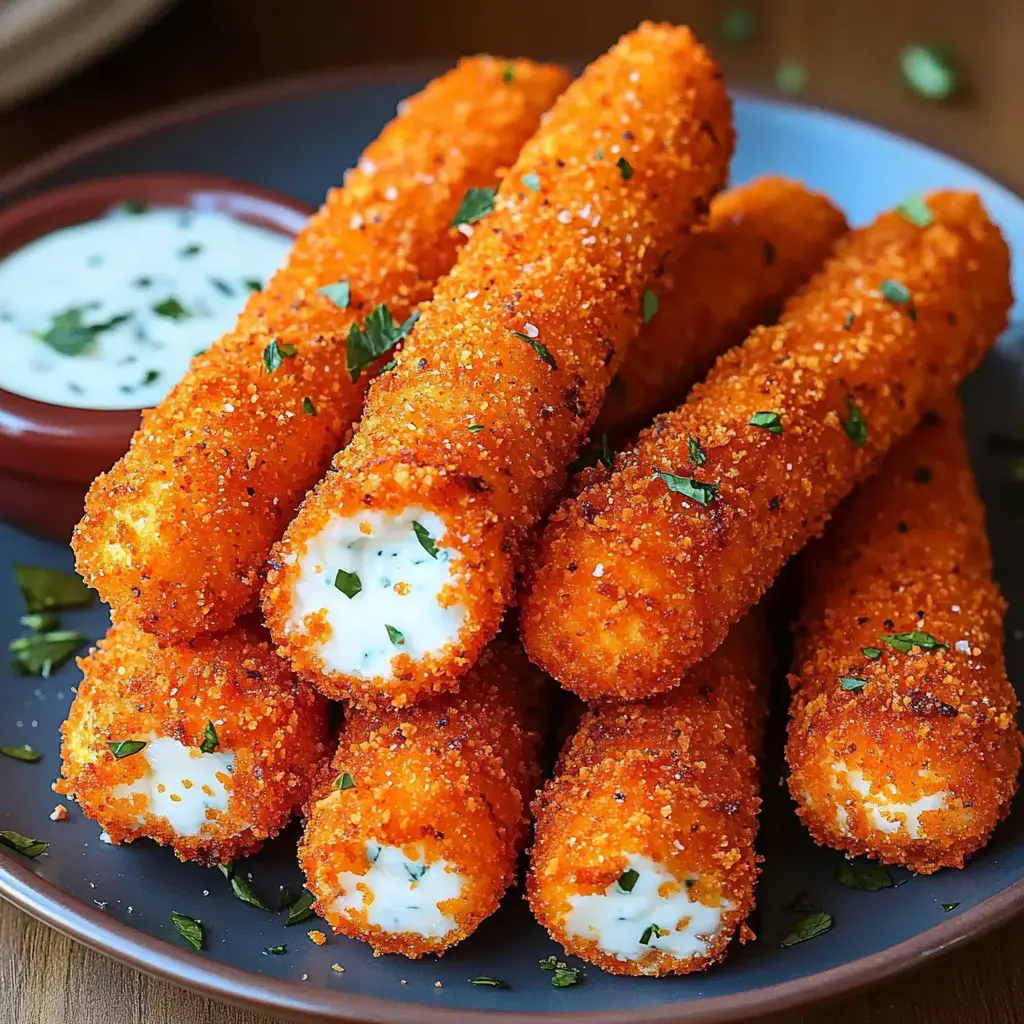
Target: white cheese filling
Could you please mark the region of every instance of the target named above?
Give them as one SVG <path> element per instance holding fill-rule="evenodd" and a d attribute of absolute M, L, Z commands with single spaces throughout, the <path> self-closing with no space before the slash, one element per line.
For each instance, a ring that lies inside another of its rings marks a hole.
<path fill-rule="evenodd" d="M 185 746 L 174 738 L 152 735 L 142 737 L 147 745 L 133 757 L 145 761 L 146 769 L 133 783 L 117 785 L 111 792 L 112 799 L 126 799 L 141 793 L 146 799 L 146 806 L 139 818 L 140 825 L 145 823 L 145 815 L 165 819 L 178 836 L 197 836 L 208 821 L 208 810 L 226 812 L 230 801 L 230 786 L 235 757 L 231 751 L 202 752 L 196 747 Z"/>
<path fill-rule="evenodd" d="M 425 938 L 441 938 L 457 927 L 455 919 L 440 909 L 440 904 L 460 897 L 465 879 L 442 858 L 426 865 L 421 850 L 416 859 L 408 859 L 401 848 L 367 841 L 366 848 L 370 866 L 366 873 L 361 875 L 350 871 L 339 872 L 338 880 L 343 892 L 331 905 L 332 911 L 349 916 L 365 907 L 368 924 L 378 926 L 388 933 L 414 933 Z"/>
<path fill-rule="evenodd" d="M 447 528 L 440 517 L 417 506 L 396 514 L 368 511 L 352 517 L 335 517 L 325 529 L 311 539 L 299 560 L 299 577 L 294 586 L 289 631 L 305 633 L 304 619 L 311 614 L 324 613 L 331 628 L 316 650 L 327 670 L 362 678 L 393 679 L 392 657 L 407 653 L 415 662 L 457 640 L 467 610 L 460 602 L 444 608 L 438 598 L 452 581 L 460 553 L 442 544 Z"/>
<path fill-rule="evenodd" d="M 624 877 L 631 871 L 637 875 L 629 892 L 622 887 L 622 878 L 608 886 L 604 892 L 570 897 L 571 911 L 566 915 L 565 927 L 568 934 L 594 940 L 602 951 L 624 961 L 640 960 L 652 950 L 661 950 L 678 959 L 707 955 L 713 941 L 721 932 L 723 914 L 734 909 L 734 904 L 724 899 L 714 906 L 699 902 L 691 895 L 698 876 L 688 876 L 679 881 L 661 865 L 642 855 L 629 854 Z"/>
<path fill-rule="evenodd" d="M 861 770 L 848 768 L 844 761 L 832 764 L 833 785 L 837 790 L 845 783 L 863 798 L 860 802 L 868 821 L 874 829 L 886 834 L 894 834 L 903 826 L 911 840 L 922 838 L 920 817 L 924 812 L 951 808 L 952 793 L 939 789 L 910 802 L 906 802 L 896 799 L 899 795 L 894 784 L 888 783 L 877 791 Z M 848 834 L 848 811 L 840 805 L 836 812 L 837 825 L 841 833 Z M 918 773 L 923 777 L 931 777 L 931 773 L 922 770 Z"/>

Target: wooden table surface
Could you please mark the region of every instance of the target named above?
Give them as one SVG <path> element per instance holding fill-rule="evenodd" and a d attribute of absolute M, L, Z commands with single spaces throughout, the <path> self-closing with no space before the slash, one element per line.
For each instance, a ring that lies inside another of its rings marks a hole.
<path fill-rule="evenodd" d="M 185 0 L 168 16 L 105 61 L 35 99 L 0 114 L 0 173 L 94 127 L 195 95 L 278 76 L 338 66 L 449 58 L 479 50 L 553 58 L 594 55 L 642 16 L 690 22 L 707 41 L 715 42 L 723 15 L 736 4 L 711 0 L 518 0 L 510 5 L 474 0 L 436 0 L 429 4 L 387 0 L 358 4 L 338 0 Z M 798 59 L 808 72 L 805 99 L 875 121 L 959 155 L 1024 193 L 1024 141 L 1020 113 L 1024 105 L 1024 2 L 1017 0 L 752 0 L 742 5 L 755 13 L 756 38 L 748 44 L 714 46 L 732 82 L 770 89 L 779 62 Z M 269 1024 L 271 1018 L 225 1006 L 153 980 L 87 950 L 4 904 L 0 906 L 0 1024 L 140 1024 L 202 1021 L 206 1024 Z M 842 1003 L 766 1020 L 764 1024 L 963 1024 L 1001 1024 L 1024 1020 L 1024 942 L 1021 923 L 1012 923 L 987 938 Z M 901 83 L 897 57 L 903 44 L 935 40 L 954 50 L 964 83 L 956 103 L 932 104 L 911 94 Z"/>

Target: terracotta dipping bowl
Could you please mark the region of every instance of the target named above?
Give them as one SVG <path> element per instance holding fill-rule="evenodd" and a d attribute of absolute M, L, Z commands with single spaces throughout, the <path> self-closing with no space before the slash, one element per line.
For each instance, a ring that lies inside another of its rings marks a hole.
<path fill-rule="evenodd" d="M 140 421 L 141 410 L 98 411 L 65 407 L 28 399 L 0 389 L 0 517 L 32 532 L 67 541 L 82 512 L 85 493 L 95 476 L 111 467 L 125 450 Z M 167 206 L 222 213 L 254 225 L 294 238 L 312 211 L 306 204 L 262 188 L 214 176 L 177 173 L 124 175 L 88 181 L 34 196 L 0 212 L 0 260 L 30 242 L 63 227 L 97 218 L 131 199 L 155 206 Z"/>

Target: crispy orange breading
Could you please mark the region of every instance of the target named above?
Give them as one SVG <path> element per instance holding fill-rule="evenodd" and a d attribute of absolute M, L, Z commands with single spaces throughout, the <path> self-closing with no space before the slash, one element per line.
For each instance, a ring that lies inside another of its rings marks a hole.
<path fill-rule="evenodd" d="M 810 191 L 797 182 L 777 177 L 765 177 L 721 193 L 711 201 L 708 221 L 667 258 L 656 279 L 648 286 L 658 301 L 658 309 L 637 336 L 609 390 L 592 435 L 607 434 L 613 443 L 634 435 L 656 415 L 678 405 L 694 382 L 701 378 L 720 354 L 743 341 L 753 327 L 776 317 L 783 301 L 822 265 L 834 242 L 846 231 L 845 217 L 827 197 Z"/>
<path fill-rule="evenodd" d="M 800 817 L 817 842 L 923 873 L 959 866 L 986 843 L 995 825 L 1008 813 L 1021 765 L 1020 736 L 1016 727 L 1017 699 L 1007 677 L 1002 645 L 1005 604 L 993 579 L 984 510 L 974 483 L 957 403 L 950 400 L 891 452 L 876 475 L 860 487 L 838 511 L 823 540 L 807 550 L 801 567 L 805 593 L 797 637 L 787 758 L 792 769 L 789 784 Z"/>
<path fill-rule="evenodd" d="M 520 543 L 559 493 L 568 465 L 595 420 L 606 389 L 640 324 L 644 288 L 669 249 L 707 209 L 708 201 L 725 180 L 733 142 L 731 109 L 717 66 L 688 29 L 647 23 L 628 35 L 587 69 L 559 100 L 502 183 L 493 212 L 472 226 L 472 238 L 399 355 L 396 369 L 376 380 L 351 445 L 336 458 L 333 470 L 305 502 L 276 551 L 264 595 L 264 610 L 273 634 L 298 671 L 331 696 L 373 699 L 383 692 L 400 704 L 452 687 L 496 633 L 511 596 Z M 326 663 L 319 650 L 346 621 L 321 609 L 293 621 L 299 558 L 340 517 L 354 517 L 367 508 L 393 515 L 422 506 L 448 525 L 442 545 L 461 561 L 441 600 L 466 612 L 455 638 L 415 658 L 396 650 L 390 678 L 339 670 Z"/>
<path fill-rule="evenodd" d="M 306 684 L 296 680 L 274 650 L 262 627 L 245 620 L 225 633 L 176 646 L 161 646 L 153 636 L 130 624 L 116 625 L 80 665 L 85 675 L 62 730 L 62 777 L 54 788 L 75 798 L 87 816 L 97 821 L 115 844 L 145 836 L 172 847 L 179 858 L 213 865 L 253 853 L 284 827 L 306 798 L 313 772 L 328 750 L 326 702 Z"/>
<path fill-rule="evenodd" d="M 186 640 L 204 631 L 224 629 L 255 602 L 267 553 L 284 529 L 303 494 L 319 478 L 360 413 L 371 368 L 351 381 L 345 339 L 381 303 L 400 325 L 451 266 L 462 237 L 449 225 L 468 187 L 493 185 L 500 170 L 509 165 L 567 79 L 561 68 L 483 57 L 465 60 L 401 106 L 400 111 L 297 238 L 289 258 L 263 291 L 251 297 L 235 328 L 194 361 L 188 373 L 156 409 L 147 412 L 127 454 L 92 486 L 74 541 L 78 570 L 119 616 L 169 640 Z M 321 287 L 347 281 L 351 297 L 323 295 Z"/>
<path fill-rule="evenodd" d="M 567 951 L 613 973 L 641 975 L 677 974 L 700 970 L 724 958 L 728 944 L 753 907 L 758 858 L 754 848 L 760 802 L 757 763 L 766 712 L 771 643 L 759 609 L 736 625 L 719 651 L 696 668 L 673 691 L 645 702 L 601 704 L 589 710 L 534 807 L 537 821 L 527 892 L 535 917 Z"/>
<path fill-rule="evenodd" d="M 299 854 L 309 890 L 318 898 L 316 907 L 335 931 L 371 943 L 376 953 L 397 952 L 413 958 L 443 952 L 467 936 L 496 909 L 503 894 L 515 879 L 517 857 L 525 844 L 528 825 L 526 804 L 540 777 L 539 758 L 546 682 L 515 643 L 499 639 L 484 652 L 456 695 L 442 695 L 411 709 L 350 712 L 333 762 L 322 769 L 307 811 L 307 823 Z"/>
<path fill-rule="evenodd" d="M 561 506 L 548 523 L 522 603 L 522 629 L 527 652 L 537 664 L 586 699 L 641 698 L 665 689 L 721 642 L 731 624 L 764 593 L 785 561 L 821 530 L 835 505 L 875 469 L 890 444 L 909 433 L 929 406 L 972 370 L 1003 328 L 1011 301 L 1008 250 L 975 194 L 942 191 L 928 197 L 933 223 L 923 229 L 896 213 L 887 213 L 839 243 L 836 254 L 799 294 L 788 302 L 778 326 L 756 329 L 742 346 L 727 353 L 678 410 L 660 417 L 617 462 L 614 473 L 592 470 L 598 478 Z"/>

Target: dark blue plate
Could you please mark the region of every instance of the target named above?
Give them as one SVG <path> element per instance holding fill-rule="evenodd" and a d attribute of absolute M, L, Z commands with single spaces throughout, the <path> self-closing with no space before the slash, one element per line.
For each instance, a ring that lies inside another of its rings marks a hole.
<path fill-rule="evenodd" d="M 0 757 L 0 825 L 49 841 L 49 852 L 33 862 L 0 852 L 0 892 L 34 915 L 105 952 L 155 974 L 233 1001 L 304 1018 L 423 1022 L 461 1019 L 460 1009 L 473 1011 L 473 1019 L 536 1020 L 550 1014 L 607 1022 L 734 1020 L 808 1002 L 889 976 L 1003 921 L 1024 903 L 1024 813 L 1014 814 L 965 871 L 946 871 L 873 894 L 853 891 L 832 881 L 840 854 L 816 848 L 799 826 L 778 781 L 778 764 L 769 765 L 760 849 L 766 858 L 754 926 L 760 941 L 733 950 L 727 963 L 700 976 L 663 980 L 612 978 L 588 968 L 584 984 L 555 990 L 537 961 L 559 950 L 534 922 L 516 891 L 478 933 L 441 960 L 374 959 L 360 943 L 336 937 L 320 949 L 306 939 L 306 926 L 285 928 L 283 915 L 263 912 L 235 899 L 220 872 L 178 863 L 169 852 L 144 841 L 118 849 L 99 842 L 99 829 L 74 808 L 68 821 L 53 824 L 47 818 L 56 801 L 48 786 L 59 770 L 59 728 L 78 678 L 78 670 L 68 665 L 49 679 L 19 678 L 0 668 L 0 744 L 30 743 L 46 757 L 34 766 Z M 351 76 L 286 84 L 201 103 L 111 130 L 65 149 L 0 184 L 0 201 L 95 176 L 145 171 L 205 172 L 250 181 L 316 203 L 393 113 L 397 102 L 426 78 Z M 830 194 L 858 224 L 917 189 L 946 186 L 978 189 L 1017 253 L 1024 253 L 1024 203 L 994 182 L 946 156 L 872 127 L 831 114 L 767 100 L 742 97 L 737 100 L 739 147 L 734 167 L 736 181 L 769 172 L 794 176 Z M 985 450 L 987 434 L 1015 431 L 1022 394 L 1021 354 L 1012 330 L 965 390 L 977 471 L 988 506 L 998 574 L 1009 598 L 1008 653 L 1011 677 L 1024 680 L 1023 550 L 1014 532 L 1014 497 L 1007 458 Z M 22 607 L 8 564 L 17 561 L 71 568 L 69 550 L 0 526 L 0 621 L 13 637 Z M 280 885 L 299 885 L 293 829 L 243 866 L 256 890 L 272 901 Z M 801 889 L 835 916 L 834 932 L 786 950 L 778 944 L 794 923 L 786 904 Z M 209 950 L 200 956 L 184 948 L 168 919 L 172 909 L 204 920 Z M 107 616 L 98 608 L 65 616 L 65 624 L 99 638 Z M 482 974 L 504 978 L 512 990 L 473 987 L 468 980 Z M 288 955 L 267 957 L 263 948 L 287 942 Z M 1015 288 L 1024 292 L 1019 266 Z"/>

